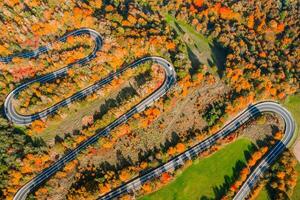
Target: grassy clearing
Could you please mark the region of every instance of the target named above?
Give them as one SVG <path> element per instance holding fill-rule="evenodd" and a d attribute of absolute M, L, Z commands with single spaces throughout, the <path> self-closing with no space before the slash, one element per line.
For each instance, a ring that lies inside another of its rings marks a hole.
<path fill-rule="evenodd" d="M 292 113 L 293 117 L 295 120 L 297 126 L 296 131 L 296 133 L 293 139 L 292 143 L 294 143 L 297 138 L 299 134 L 300 120 L 300 94 L 298 93 L 297 95 L 289 96 L 285 102 L 284 101 L 284 106 Z"/>
<path fill-rule="evenodd" d="M 258 195 L 256 200 L 270 200 L 270 199 L 267 189 L 265 187 L 260 191 L 259 195 Z"/>
<path fill-rule="evenodd" d="M 85 116 L 89 115 L 93 115 L 95 111 L 99 110 L 100 106 L 104 103 L 106 98 L 99 98 L 92 101 L 81 101 L 75 102 L 67 108 L 61 108 L 65 110 L 64 112 L 63 112 L 65 116 L 64 119 L 58 120 L 53 120 L 49 121 L 47 127 L 43 132 L 38 135 L 37 136 L 41 137 L 46 143 L 50 143 L 54 139 L 56 135 L 64 136 L 64 133 L 71 132 L 76 129 L 80 129 L 81 127 L 81 119 Z"/>
<path fill-rule="evenodd" d="M 242 165 L 245 161 L 245 153 L 252 145 L 251 141 L 247 139 L 242 138 L 226 146 L 222 149 L 207 158 L 194 160 L 193 164 L 176 177 L 176 179 L 165 187 L 151 194 L 141 198 L 141 200 L 160 200 L 177 199 L 184 200 L 215 199 L 224 193 L 224 189 L 229 185 L 228 181 L 232 178 L 237 167 Z"/>
<path fill-rule="evenodd" d="M 221 75 L 224 69 L 224 65 L 227 52 L 214 42 L 213 38 L 209 37 L 205 37 L 205 36 L 199 33 L 191 26 L 182 21 L 178 20 L 170 15 L 166 15 L 165 19 L 170 26 L 180 35 L 182 39 L 186 44 L 190 60 L 194 69 L 198 68 L 200 64 L 204 64 L 211 67 L 211 72 L 215 74 L 218 73 Z"/>

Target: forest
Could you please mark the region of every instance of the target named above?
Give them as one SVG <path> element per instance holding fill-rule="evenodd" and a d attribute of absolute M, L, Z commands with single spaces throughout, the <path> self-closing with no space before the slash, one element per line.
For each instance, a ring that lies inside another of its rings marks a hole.
<path fill-rule="evenodd" d="M 81 199 L 94 199 L 136 176 L 161 164 L 219 130 L 226 121 L 245 108 L 250 103 L 266 100 L 273 100 L 283 102 L 290 96 L 299 93 L 300 64 L 299 39 L 299 2 L 294 0 L 271 1 L 267 0 L 256 1 L 250 0 L 233 1 L 205 0 L 88 0 L 0 0 L 0 58 L 34 50 L 51 42 L 52 50 L 35 58 L 29 59 L 14 57 L 11 63 L 0 62 L 0 101 L 2 110 L 0 120 L 0 199 L 11 199 L 19 188 L 65 153 L 79 145 L 83 141 L 105 127 L 158 88 L 163 83 L 164 73 L 155 63 L 145 63 L 141 68 L 128 70 L 110 84 L 70 106 L 62 108 L 46 119 L 38 120 L 27 126 L 17 126 L 8 121 L 4 114 L 3 107 L 6 96 L 19 85 L 36 77 L 52 72 L 86 56 L 93 50 L 93 41 L 86 35 L 70 37 L 64 42 L 57 42 L 56 39 L 73 30 L 85 27 L 97 30 L 103 37 L 103 46 L 95 58 L 83 66 L 76 65 L 68 71 L 68 75 L 44 84 L 34 83 L 20 93 L 13 103 L 19 114 L 27 115 L 41 111 L 52 106 L 75 93 L 95 83 L 115 71 L 139 58 L 151 55 L 163 57 L 173 63 L 177 76 L 177 82 L 174 88 L 165 96 L 144 111 L 135 115 L 125 123 L 111 131 L 109 137 L 104 137 L 89 147 L 30 195 L 33 199 Z M 291 196 L 297 180 L 296 161 L 287 149 L 253 192 L 253 196 L 263 185 L 270 189 L 278 199 Z M 223 198 L 230 200 L 255 165 L 275 142 L 282 137 L 282 130 L 278 130 L 269 142 L 257 147 L 247 162 L 247 167 L 242 169 Z M 193 118 L 199 118 L 201 125 L 182 125 L 182 129 L 172 132 L 167 122 L 174 119 L 173 112 L 182 118 L 182 123 L 188 124 L 186 116 L 189 109 L 178 112 L 179 105 L 192 98 L 195 92 L 204 87 L 211 87 L 217 90 L 205 91 L 203 95 L 209 95 L 211 101 L 204 102 L 200 95 L 196 97 Z M 158 180 L 146 184 L 136 193 L 140 196 L 156 190 L 172 180 L 174 173 L 165 172 Z M 167 133 L 169 138 L 153 139 L 152 150 L 129 143 L 137 141 L 148 132 Z M 238 133 L 226 138 L 200 156 L 207 156 L 238 137 Z M 131 157 L 117 149 L 117 144 L 121 144 L 126 151 L 138 151 L 137 155 Z M 84 112 L 74 107 L 87 107 L 87 103 L 95 106 Z M 202 53 L 204 46 L 209 55 Z M 125 194 L 124 199 L 132 197 Z M 283 166 L 289 170 L 283 172 Z"/>

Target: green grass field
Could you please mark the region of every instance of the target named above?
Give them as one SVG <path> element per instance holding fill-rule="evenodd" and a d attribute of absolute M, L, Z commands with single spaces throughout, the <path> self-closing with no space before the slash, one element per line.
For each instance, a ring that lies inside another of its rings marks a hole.
<path fill-rule="evenodd" d="M 224 189 L 230 185 L 230 181 L 234 173 L 236 167 L 243 165 L 245 161 L 245 151 L 248 151 L 252 145 L 250 140 L 243 138 L 232 143 L 227 145 L 222 149 L 207 158 L 195 160 L 192 165 L 182 172 L 181 174 L 177 176 L 175 180 L 166 186 L 159 190 L 147 196 L 141 198 L 141 200 L 173 200 L 177 199 L 184 200 L 197 200 L 214 199 L 224 193 Z"/>
<path fill-rule="evenodd" d="M 284 106 L 292 113 L 293 117 L 294 118 L 297 125 L 296 133 L 293 142 L 294 142 L 297 137 L 298 135 L 299 137 L 300 125 L 300 94 L 296 94 L 298 95 L 295 95 L 288 97 L 286 101 L 284 102 Z"/>
<path fill-rule="evenodd" d="M 300 94 L 296 94 L 298 95 L 291 96 L 288 98 L 284 104 L 289 110 L 292 114 L 296 122 L 297 126 L 296 133 L 297 133 L 295 139 L 296 139 L 298 135 L 299 138 L 300 124 Z M 298 177 L 297 184 L 294 189 L 294 192 L 291 198 L 291 200 L 299 200 L 300 198 L 300 164 L 298 164 L 296 168 L 298 172 Z"/>
<path fill-rule="evenodd" d="M 260 191 L 260 192 L 256 200 L 270 200 L 270 198 L 268 192 L 265 187 Z"/>

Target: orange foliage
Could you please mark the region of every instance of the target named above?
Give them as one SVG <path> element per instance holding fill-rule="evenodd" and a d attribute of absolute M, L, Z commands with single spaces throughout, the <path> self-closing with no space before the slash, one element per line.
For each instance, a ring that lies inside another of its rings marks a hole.
<path fill-rule="evenodd" d="M 109 192 L 111 189 L 111 188 L 110 184 L 106 183 L 101 187 L 100 185 L 100 189 L 98 190 L 100 190 L 100 194 L 104 194 Z"/>
<path fill-rule="evenodd" d="M 102 1 L 100 0 L 90 0 L 89 3 L 89 4 L 98 9 L 102 7 Z"/>
<path fill-rule="evenodd" d="M 179 143 L 176 145 L 176 149 L 177 153 L 181 153 L 184 152 L 185 148 L 185 145 L 183 143 Z"/>
<path fill-rule="evenodd" d="M 21 1 L 17 0 L 4 0 L 4 3 L 11 7 L 12 7 L 19 3 Z"/>
<path fill-rule="evenodd" d="M 269 148 L 267 147 L 262 147 L 264 148 L 260 148 L 262 149 L 260 150 L 263 155 L 267 152 Z"/>
<path fill-rule="evenodd" d="M 254 25 L 254 15 L 250 15 L 248 19 L 248 24 L 247 25 L 249 29 L 253 29 Z"/>
<path fill-rule="evenodd" d="M 239 13 L 237 13 L 233 12 L 230 8 L 226 7 L 221 7 L 219 10 L 220 17 L 224 19 L 230 20 L 234 19 L 239 21 L 240 19 L 241 18 Z"/>
<path fill-rule="evenodd" d="M 137 20 L 134 16 L 130 15 L 129 15 L 127 19 L 132 25 L 136 24 Z"/>
<path fill-rule="evenodd" d="M 150 108 L 146 110 L 145 113 L 147 117 L 151 119 L 155 119 L 160 113 L 160 110 L 157 108 Z"/>
<path fill-rule="evenodd" d="M 58 171 L 55 175 L 55 177 L 59 179 L 63 178 L 67 176 L 68 175 L 64 172 L 59 171 L 59 173 Z"/>
<path fill-rule="evenodd" d="M 263 18 L 260 22 L 260 24 L 258 25 L 256 30 L 259 32 L 263 32 L 263 29 L 266 23 L 265 22 L 265 18 Z"/>
<path fill-rule="evenodd" d="M 175 50 L 176 46 L 174 42 L 168 42 L 166 46 L 167 49 L 170 50 Z"/>
<path fill-rule="evenodd" d="M 130 175 L 128 171 L 126 170 L 122 170 L 122 171 L 119 176 L 120 180 L 123 182 L 127 181 L 130 177 Z"/>
<path fill-rule="evenodd" d="M 279 23 L 281 24 L 278 24 L 276 32 L 279 33 L 283 32 L 285 28 L 284 24 L 283 23 Z"/>
<path fill-rule="evenodd" d="M 105 10 L 108 12 L 110 12 L 114 10 L 114 7 L 111 5 L 107 5 L 109 6 L 106 6 Z"/>
<path fill-rule="evenodd" d="M 45 128 L 46 127 L 45 123 L 41 120 L 36 120 L 31 124 L 31 128 L 34 132 L 39 133 L 41 133 Z"/>
<path fill-rule="evenodd" d="M 129 26 L 131 26 L 130 22 L 127 20 L 123 20 L 122 23 L 123 28 L 124 27 Z"/>
<path fill-rule="evenodd" d="M 39 171 L 47 166 L 47 163 L 50 159 L 48 155 L 39 155 L 27 154 L 25 158 L 22 161 L 21 173 L 25 174 Z"/>
<path fill-rule="evenodd" d="M 168 172 L 164 172 L 164 174 L 163 172 L 160 179 L 163 184 L 164 184 L 170 181 L 171 180 L 171 176 Z"/>
<path fill-rule="evenodd" d="M 4 56 L 6 56 L 10 54 L 11 54 L 11 50 L 10 52 L 4 45 L 0 45 L 0 54 Z"/>
<path fill-rule="evenodd" d="M 128 194 L 126 194 L 122 196 L 121 195 L 120 200 L 132 200 L 136 199 L 134 198 Z"/>
<path fill-rule="evenodd" d="M 104 139 L 103 148 L 105 148 L 109 149 L 113 147 L 114 143 L 113 141 L 109 141 Z"/>
<path fill-rule="evenodd" d="M 73 171 L 78 164 L 78 161 L 76 160 L 74 160 L 66 164 L 65 169 L 64 167 L 64 171 L 68 173 Z"/>
<path fill-rule="evenodd" d="M 53 13 L 51 13 L 53 12 L 49 10 L 45 10 L 43 14 L 44 17 L 46 21 L 49 21 L 51 18 Z"/>
<path fill-rule="evenodd" d="M 194 0 L 194 5 L 198 7 L 201 7 L 203 5 L 204 1 L 205 0 Z"/>
<path fill-rule="evenodd" d="M 277 140 L 282 140 L 280 139 L 284 136 L 283 135 L 282 131 L 277 131 L 274 135 L 274 139 Z"/>
<path fill-rule="evenodd" d="M 259 56 L 262 58 L 266 58 L 266 56 L 267 56 L 265 52 L 261 52 L 260 54 L 259 52 Z"/>
<path fill-rule="evenodd" d="M 115 136 L 120 137 L 121 137 L 130 133 L 131 131 L 130 126 L 127 124 L 123 124 L 121 125 L 120 125 L 118 129 L 115 131 L 117 131 L 117 135 Z"/>
<path fill-rule="evenodd" d="M 39 189 L 34 193 L 37 195 L 44 195 L 48 193 L 48 189 L 47 189 L 43 187 Z"/>
<path fill-rule="evenodd" d="M 141 169 L 146 169 L 148 167 L 148 163 L 146 162 L 142 162 L 140 165 Z"/>
<path fill-rule="evenodd" d="M 169 156 L 171 156 L 175 155 L 176 151 L 176 148 L 172 147 L 170 147 L 167 152 Z"/>
<path fill-rule="evenodd" d="M 193 6 L 195 5 L 191 5 L 189 9 L 189 11 L 192 13 L 194 13 L 198 10 Z"/>
<path fill-rule="evenodd" d="M 25 2 L 29 7 L 33 8 L 34 7 L 40 6 L 41 2 L 38 0 L 24 0 L 24 4 Z"/>
<path fill-rule="evenodd" d="M 280 92 L 278 95 L 278 97 L 280 100 L 284 99 L 286 95 L 285 94 L 284 92 Z"/>
<path fill-rule="evenodd" d="M 10 176 L 11 174 L 11 179 L 10 180 L 13 186 L 14 185 L 19 185 L 20 181 L 23 176 L 20 172 L 16 171 L 11 171 Z"/>
<path fill-rule="evenodd" d="M 285 172 L 280 171 L 278 172 L 277 172 L 276 176 L 280 179 L 284 179 L 285 175 Z"/>
<path fill-rule="evenodd" d="M 251 171 L 247 168 L 243 168 L 240 173 L 240 177 L 243 182 L 247 177 L 250 172 Z"/>
<path fill-rule="evenodd" d="M 152 190 L 152 188 L 150 184 L 151 183 L 147 183 L 143 185 L 142 188 L 143 189 L 145 193 L 150 193 Z"/>

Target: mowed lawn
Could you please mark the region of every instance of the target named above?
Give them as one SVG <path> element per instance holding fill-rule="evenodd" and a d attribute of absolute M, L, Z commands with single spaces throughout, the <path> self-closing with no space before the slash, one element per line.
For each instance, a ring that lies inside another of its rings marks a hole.
<path fill-rule="evenodd" d="M 227 145 L 209 157 L 195 160 L 191 166 L 184 170 L 181 174 L 176 177 L 176 179 L 161 189 L 155 192 L 139 199 L 144 200 L 176 200 L 174 199 L 183 200 L 215 199 L 217 199 L 214 190 L 216 188 L 220 188 L 225 182 L 225 177 L 233 177 L 233 171 L 238 161 L 245 162 L 245 153 L 252 145 L 251 141 L 244 138 L 242 138 L 232 143 Z"/>
<path fill-rule="evenodd" d="M 300 127 L 300 94 L 296 94 L 298 95 L 295 95 L 288 97 L 284 104 L 284 105 L 292 114 L 294 119 L 295 119 L 297 125 L 296 134 L 297 132 L 296 136 L 298 135 L 299 137 Z"/>

